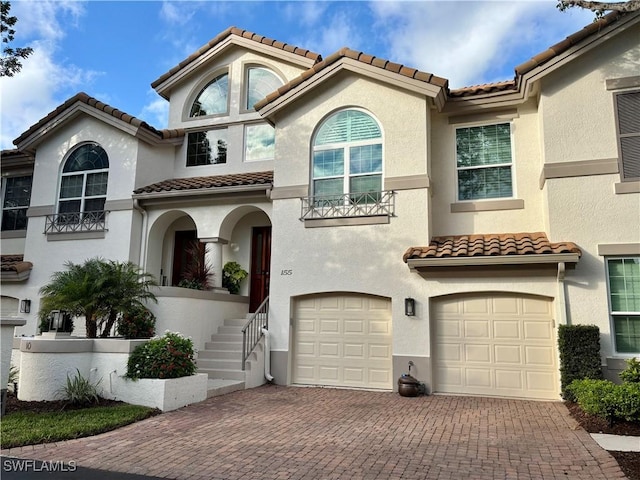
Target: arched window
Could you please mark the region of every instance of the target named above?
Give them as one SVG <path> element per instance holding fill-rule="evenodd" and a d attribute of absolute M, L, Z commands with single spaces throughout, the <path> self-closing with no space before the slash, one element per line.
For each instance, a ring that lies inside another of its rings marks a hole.
<path fill-rule="evenodd" d="M 64 214 L 65 221 L 71 222 L 80 220 L 80 213 L 85 214 L 94 213 L 102 218 L 106 199 L 109 161 L 104 149 L 96 143 L 88 143 L 80 146 L 71 153 L 65 163 L 62 171 L 58 207 L 58 214 Z"/>
<path fill-rule="evenodd" d="M 268 69 L 263 67 L 249 67 L 247 71 L 246 86 L 247 84 L 246 95 L 246 109 L 250 110 L 259 101 L 266 97 L 268 94 L 273 92 L 283 85 L 282 81 L 275 73 Z"/>
<path fill-rule="evenodd" d="M 369 201 L 376 201 L 378 195 L 370 192 L 382 192 L 382 133 L 379 125 L 371 116 L 361 110 L 343 110 L 332 115 L 325 120 L 318 130 L 313 143 L 312 168 L 313 195 L 317 202 L 322 202 L 324 196 L 329 203 L 337 198 L 347 199 L 346 194 L 350 194 L 351 200 L 355 197 L 367 197 Z M 352 194 L 368 194 L 358 196 Z"/>
<path fill-rule="evenodd" d="M 203 88 L 192 105 L 190 113 L 190 117 L 195 117 L 218 114 L 227 112 L 228 98 L 228 73 L 223 73 L 217 77 Z"/>

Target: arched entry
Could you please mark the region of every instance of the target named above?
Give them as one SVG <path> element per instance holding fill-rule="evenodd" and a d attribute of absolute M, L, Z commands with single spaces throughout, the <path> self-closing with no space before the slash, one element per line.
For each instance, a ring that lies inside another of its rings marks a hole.
<path fill-rule="evenodd" d="M 441 393 L 470 394 L 539 399 L 558 399 L 558 371 L 556 356 L 552 300 L 546 297 L 511 293 L 491 292 L 451 295 L 432 299 L 431 307 L 432 333 L 433 391 Z"/>

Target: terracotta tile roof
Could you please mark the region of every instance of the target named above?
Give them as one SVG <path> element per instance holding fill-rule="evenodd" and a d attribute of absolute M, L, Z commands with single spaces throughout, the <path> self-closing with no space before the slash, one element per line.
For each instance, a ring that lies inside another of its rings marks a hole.
<path fill-rule="evenodd" d="M 171 179 L 136 189 L 133 195 L 178 191 L 206 189 L 225 187 L 240 186 L 257 185 L 261 184 L 268 185 L 273 182 L 273 171 L 265 171 L 263 172 L 255 172 L 212 176 L 192 177 L 187 178 Z"/>
<path fill-rule="evenodd" d="M 9 255 L 0 255 L 0 271 L 5 272 L 14 272 L 18 274 L 32 269 L 33 265 L 31 262 L 24 261 L 23 256 L 23 255 L 13 254 Z"/>
<path fill-rule="evenodd" d="M 414 68 L 409 67 L 361 52 L 344 47 L 313 66 L 257 103 L 254 107 L 257 111 L 265 106 L 307 80 L 319 72 L 343 58 L 348 58 L 417 80 L 428 83 L 447 89 L 448 87 L 448 80 L 434 75 L 430 73 L 420 71 Z"/>
<path fill-rule="evenodd" d="M 581 256 L 581 251 L 574 242 L 551 243 L 544 232 L 529 233 L 483 234 L 433 237 L 429 245 L 425 247 L 410 247 L 402 257 L 405 262 L 410 259 L 469 257 L 494 256 L 575 253 Z"/>
<path fill-rule="evenodd" d="M 184 136 L 184 131 L 180 130 L 158 130 L 141 120 L 104 103 L 94 98 L 83 92 L 80 92 L 66 101 L 35 124 L 17 138 L 13 143 L 17 145 L 43 126 L 58 116 L 78 102 L 81 102 L 106 113 L 116 118 L 132 125 L 146 130 L 160 139 L 166 139 Z"/>
<path fill-rule="evenodd" d="M 155 89 L 159 85 L 167 79 L 203 55 L 229 36 L 234 35 L 254 41 L 259 43 L 277 48 L 287 52 L 302 56 L 317 62 L 322 59 L 321 55 L 305 49 L 281 42 L 232 26 L 222 32 L 187 58 L 152 82 L 151 87 Z"/>
<path fill-rule="evenodd" d="M 518 89 L 518 77 L 519 77 L 544 64 L 554 58 L 562 54 L 581 41 L 590 36 L 598 33 L 603 29 L 613 24 L 626 15 L 626 13 L 615 12 L 611 12 L 596 21 L 589 24 L 579 31 L 567 37 L 562 41 L 537 54 L 529 60 L 515 67 L 515 79 L 510 81 L 505 81 L 481 85 L 472 86 L 455 89 L 449 92 L 449 97 L 463 97 Z"/>

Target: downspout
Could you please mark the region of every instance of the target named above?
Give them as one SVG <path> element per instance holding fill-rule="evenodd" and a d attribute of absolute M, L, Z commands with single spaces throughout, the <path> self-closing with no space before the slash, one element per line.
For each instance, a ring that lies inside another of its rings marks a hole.
<path fill-rule="evenodd" d="M 558 272 L 557 276 L 558 288 L 558 300 L 559 320 L 559 324 L 565 325 L 568 323 L 567 316 L 567 311 L 564 280 L 565 280 L 565 262 L 558 262 Z"/>
<path fill-rule="evenodd" d="M 140 243 L 139 262 L 142 271 L 146 271 L 146 252 L 147 238 L 146 233 L 148 221 L 148 215 L 146 210 L 140 206 L 138 199 L 134 197 L 133 201 L 133 205 L 134 209 L 138 211 L 142 217 L 142 222 Z"/>
<path fill-rule="evenodd" d="M 270 374 L 270 335 L 268 330 L 262 327 L 262 332 L 265 337 L 264 350 L 264 375 L 266 379 L 270 382 L 274 381 L 274 377 Z"/>

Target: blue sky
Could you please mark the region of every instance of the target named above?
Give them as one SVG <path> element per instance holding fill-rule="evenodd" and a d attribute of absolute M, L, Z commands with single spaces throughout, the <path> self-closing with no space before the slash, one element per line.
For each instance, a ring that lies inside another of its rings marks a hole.
<path fill-rule="evenodd" d="M 325 57 L 344 46 L 359 50 L 448 78 L 452 88 L 512 79 L 516 66 L 588 24 L 594 19 L 593 13 L 576 9 L 562 13 L 555 8 L 556 0 L 530 1 L 343 1 L 250 1 L 110 1 L 12 0 L 10 13 L 18 17 L 17 34 L 12 46 L 32 46 L 35 53 L 23 63 L 23 69 L 16 77 L 0 77 L 1 149 L 13 148 L 12 140 L 75 93 L 83 91 L 158 128 L 165 128 L 168 104 L 152 90 L 149 84 L 228 27 L 234 26 L 320 53 Z"/>

